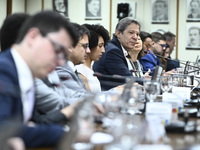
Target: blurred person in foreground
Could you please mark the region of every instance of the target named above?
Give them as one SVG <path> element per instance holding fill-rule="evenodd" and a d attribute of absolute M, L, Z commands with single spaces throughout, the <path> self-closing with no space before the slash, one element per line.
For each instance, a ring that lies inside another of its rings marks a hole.
<path fill-rule="evenodd" d="M 0 98 L 1 108 L 0 117 L 1 123 L 5 123 L 10 121 L 16 118 L 21 124 L 21 129 L 17 135 L 22 138 L 24 142 L 26 147 L 43 147 L 56 146 L 56 145 L 64 133 L 64 127 L 59 125 L 29 125 L 28 123 L 32 116 L 32 113 L 34 106 L 35 101 L 34 96 L 35 95 L 34 80 L 35 77 L 41 78 L 45 78 L 49 72 L 51 72 L 58 65 L 62 65 L 66 59 L 65 55 L 71 45 L 77 42 L 72 40 L 76 35 L 73 33 L 74 29 L 72 25 L 64 18 L 58 14 L 54 12 L 50 11 L 45 11 L 36 14 L 27 19 L 21 28 L 17 37 L 15 44 L 9 49 L 1 53 L 0 58 L 0 62 L 3 67 L 0 68 L 0 81 L 3 86 L 0 94 Z M 53 20 L 54 24 L 51 23 Z M 34 60 L 37 58 L 37 61 Z"/>

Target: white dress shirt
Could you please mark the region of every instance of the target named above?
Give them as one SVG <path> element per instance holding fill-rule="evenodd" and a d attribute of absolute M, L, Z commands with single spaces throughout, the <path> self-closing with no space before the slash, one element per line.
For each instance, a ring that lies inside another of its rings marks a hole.
<path fill-rule="evenodd" d="M 31 117 L 32 115 L 35 99 L 35 95 L 34 82 L 33 77 L 31 71 L 26 63 L 23 59 L 15 49 L 11 49 L 11 53 L 14 59 L 14 60 L 16 67 L 18 75 L 20 89 L 21 91 L 21 97 L 23 108 L 23 113 L 24 123 L 27 123 Z"/>
<path fill-rule="evenodd" d="M 138 67 L 138 68 L 135 66 L 134 65 L 132 61 L 132 59 L 131 61 L 128 57 L 127 59 L 128 53 L 124 48 L 121 44 L 121 46 L 124 54 L 124 56 L 126 60 L 128 65 L 128 69 L 131 70 L 135 71 L 133 72 L 132 73 L 132 74 L 135 78 L 136 76 L 141 78 L 143 75 L 142 66 L 138 60 L 136 60 Z"/>
<path fill-rule="evenodd" d="M 80 73 L 87 78 L 87 81 L 90 88 L 90 90 L 92 93 L 96 93 L 101 92 L 101 88 L 100 83 L 97 77 L 93 75 L 94 73 L 95 72 L 83 64 L 79 64 L 81 65 L 76 65 L 75 68 L 77 68 L 78 72 Z"/>

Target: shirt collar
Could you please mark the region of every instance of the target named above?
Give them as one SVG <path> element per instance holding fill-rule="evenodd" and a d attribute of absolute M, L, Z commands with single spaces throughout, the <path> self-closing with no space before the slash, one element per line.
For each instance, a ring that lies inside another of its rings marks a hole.
<path fill-rule="evenodd" d="M 32 88 L 34 84 L 33 77 L 30 69 L 24 60 L 16 50 L 12 48 L 11 51 L 11 53 L 14 59 L 18 75 L 19 81 L 21 92 L 26 92 Z"/>
<path fill-rule="evenodd" d="M 75 66 L 69 59 L 68 62 L 67 62 L 70 67 L 70 69 L 71 67 L 74 73 L 76 70 Z"/>
<path fill-rule="evenodd" d="M 126 51 L 122 45 L 121 46 L 122 50 L 125 57 L 129 56 L 128 55 L 128 52 Z"/>

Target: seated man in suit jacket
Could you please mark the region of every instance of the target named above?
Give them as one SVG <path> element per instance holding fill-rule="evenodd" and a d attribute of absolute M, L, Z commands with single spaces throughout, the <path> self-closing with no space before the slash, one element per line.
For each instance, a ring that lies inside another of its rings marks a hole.
<path fill-rule="evenodd" d="M 79 35 L 79 40 L 77 45 L 76 46 L 71 48 L 72 52 L 69 57 L 69 61 L 62 67 L 57 67 L 56 70 L 62 82 L 66 87 L 71 89 L 75 91 L 81 91 L 86 93 L 87 95 L 90 92 L 86 91 L 85 85 L 83 81 L 79 75 L 75 67 L 75 65 L 77 65 L 83 63 L 84 63 L 85 60 L 88 53 L 90 53 L 89 44 L 89 32 L 87 28 L 83 26 L 76 24 L 74 24 L 78 31 L 80 36 Z"/>
<path fill-rule="evenodd" d="M 150 68 L 151 72 L 150 75 L 152 75 L 154 70 L 154 66 L 155 68 L 156 66 L 161 64 L 159 57 L 156 55 L 161 55 L 164 48 L 165 50 L 166 46 L 166 40 L 164 36 L 158 32 L 154 32 L 150 35 L 152 36 L 152 41 L 151 48 L 149 49 L 147 54 L 143 57 L 142 57 L 140 61 L 143 66 L 144 71 L 148 71 Z"/>
<path fill-rule="evenodd" d="M 94 63 L 93 68 L 94 71 L 97 72 L 107 75 L 115 75 L 128 76 L 132 76 L 132 73 L 129 71 L 127 61 L 125 57 L 126 57 L 127 53 L 130 49 L 134 48 L 134 46 L 137 41 L 140 30 L 140 26 L 139 22 L 131 17 L 128 17 L 121 19 L 118 23 L 115 30 L 115 34 L 113 38 L 108 44 L 105 48 L 105 52 L 99 60 Z M 125 79 L 121 79 L 103 78 L 99 78 L 101 85 L 102 90 L 108 90 L 114 87 L 125 83 Z"/>
<path fill-rule="evenodd" d="M 21 122 L 21 129 L 17 136 L 21 137 L 25 143 L 26 147 L 42 147 L 55 146 L 58 142 L 64 133 L 63 126 L 57 125 L 39 125 L 29 126 L 28 123 L 31 117 L 35 101 L 34 100 L 35 91 L 34 86 L 34 77 L 45 78 L 49 72 L 55 69 L 58 64 L 62 65 L 66 57 L 65 55 L 67 51 L 69 53 L 68 49 L 73 43 L 74 45 L 78 42 L 75 40 L 77 36 L 73 27 L 65 18 L 54 12 L 50 11 L 45 11 L 36 14 L 30 18 L 26 20 L 21 29 L 15 43 L 11 48 L 0 54 L 0 63 L 2 66 L 0 69 L 0 82 L 1 86 L 0 97 L 0 123 L 2 124 L 14 119 L 14 118 Z"/>
<path fill-rule="evenodd" d="M 54 71 L 49 74 L 47 78 L 43 80 L 39 79 L 40 78 L 35 79 L 35 92 L 36 90 L 35 98 L 36 96 L 34 114 L 32 119 L 34 122 L 41 123 L 64 123 L 69 120 L 68 119 L 69 115 L 70 109 L 71 109 L 71 107 L 73 112 L 73 107 L 74 105 L 69 106 L 69 103 L 73 103 L 79 100 L 80 100 L 81 94 L 65 87 L 66 90 L 64 91 L 62 89 L 63 86 L 60 84 L 59 79 L 57 73 Z M 10 15 L 9 15 L 4 21 L 0 30 L 1 30 L 0 34 L 1 44 L 1 51 L 4 51 L 11 47 L 15 42 L 20 28 L 22 26 L 26 19 L 27 19 L 31 16 L 25 13 L 14 13 Z M 65 94 L 61 94 L 63 91 L 64 93 Z M 78 35 L 77 38 L 78 40 Z"/>

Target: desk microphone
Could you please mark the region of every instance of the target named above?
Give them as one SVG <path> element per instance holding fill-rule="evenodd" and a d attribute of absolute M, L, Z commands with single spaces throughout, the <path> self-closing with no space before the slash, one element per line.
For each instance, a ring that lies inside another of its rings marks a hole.
<path fill-rule="evenodd" d="M 93 75 L 97 77 L 107 78 L 114 79 L 121 79 L 126 81 L 127 82 L 131 79 L 135 79 L 136 83 L 138 81 L 139 82 L 143 82 L 144 80 L 144 79 L 132 76 L 128 76 L 114 75 L 108 75 L 102 74 L 98 72 L 94 72 L 94 74 Z"/>
<path fill-rule="evenodd" d="M 165 57 L 161 55 L 155 54 L 153 52 L 153 54 L 148 51 L 144 50 L 144 53 L 154 55 L 158 57 L 163 58 L 166 60 L 168 60 L 180 63 L 181 64 L 185 65 L 184 72 L 184 74 L 188 74 L 194 72 L 199 71 L 200 69 L 199 67 L 192 65 L 188 64 L 191 62 L 187 61 L 183 61 L 185 62 L 178 60 L 180 61 L 170 59 L 170 58 Z M 187 66 L 190 66 L 194 68 L 197 68 L 198 70 L 191 71 L 189 72 L 186 70 Z"/>

